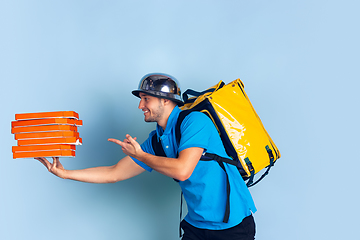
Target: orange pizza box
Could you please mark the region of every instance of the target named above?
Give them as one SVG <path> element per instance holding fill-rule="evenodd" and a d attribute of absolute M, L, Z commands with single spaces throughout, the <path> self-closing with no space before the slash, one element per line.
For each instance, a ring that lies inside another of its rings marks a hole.
<path fill-rule="evenodd" d="M 28 127 L 20 127 L 12 128 L 12 132 L 13 134 L 18 133 L 25 133 L 40 132 L 59 131 L 77 131 L 77 126 L 69 125 L 61 125 L 57 124 L 55 125 L 36 126 Z"/>
<path fill-rule="evenodd" d="M 15 120 L 27 120 L 34 119 L 53 118 L 68 118 L 79 119 L 79 114 L 73 111 L 56 111 L 54 112 L 43 112 L 31 113 L 27 113 L 15 114 Z"/>
<path fill-rule="evenodd" d="M 62 137 L 60 138 L 53 138 L 37 139 L 33 139 L 17 140 L 18 144 L 18 146 L 37 145 L 57 144 L 65 144 L 80 145 L 82 144 L 82 140 L 81 138 L 71 137 Z"/>
<path fill-rule="evenodd" d="M 38 151 L 57 150 L 76 150 L 76 145 L 64 144 L 54 144 L 50 145 L 38 145 L 20 146 L 13 146 L 12 148 L 12 152 L 31 152 Z"/>
<path fill-rule="evenodd" d="M 26 120 L 12 121 L 12 128 L 28 126 L 50 125 L 56 124 L 73 125 L 82 126 L 82 120 L 78 120 L 65 118 L 51 118 L 47 119 L 43 119 L 31 120 Z"/>
<path fill-rule="evenodd" d="M 14 159 L 19 158 L 25 158 L 44 157 L 75 157 L 75 151 L 71 150 L 54 150 L 52 151 L 43 151 L 25 152 L 15 152 L 13 153 L 13 157 Z"/>
<path fill-rule="evenodd" d="M 55 157 L 75 157 L 76 145 L 82 145 L 82 139 L 77 131 L 77 126 L 82 126 L 82 120 L 79 120 L 79 114 L 73 111 L 57 111 L 55 112 L 49 112 L 27 113 L 15 114 L 15 121 L 11 121 L 11 131 L 14 135 L 17 142 L 17 146 L 12 146 L 13 158 Z"/>
<path fill-rule="evenodd" d="M 56 132 L 48 132 L 30 133 L 25 133 L 15 134 L 15 140 L 26 139 L 38 139 L 49 138 L 68 137 L 75 137 L 79 138 L 79 134 L 78 132 L 70 131 L 58 131 Z"/>

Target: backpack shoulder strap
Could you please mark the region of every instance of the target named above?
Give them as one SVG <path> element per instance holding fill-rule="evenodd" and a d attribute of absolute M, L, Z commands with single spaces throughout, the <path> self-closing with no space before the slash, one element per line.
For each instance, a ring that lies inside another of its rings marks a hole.
<path fill-rule="evenodd" d="M 175 135 L 178 146 L 179 145 L 181 137 L 181 133 L 180 128 L 181 124 L 184 119 L 191 111 L 192 110 L 185 110 L 180 112 L 177 122 L 175 126 Z M 156 133 L 152 136 L 151 144 L 152 142 L 152 147 L 154 151 L 156 156 L 161 156 L 166 157 L 166 155 L 163 149 L 160 139 L 159 141 Z"/>
<path fill-rule="evenodd" d="M 178 146 L 179 145 L 181 137 L 181 132 L 180 128 L 181 124 L 186 116 L 190 114 L 193 111 L 190 109 L 186 110 L 181 111 L 178 117 L 177 122 L 175 126 L 175 135 Z"/>
<path fill-rule="evenodd" d="M 155 133 L 152 137 L 152 146 L 156 156 L 161 156 L 166 157 L 166 155 L 163 149 L 160 141 L 158 141 L 157 134 Z"/>
<path fill-rule="evenodd" d="M 175 134 L 178 145 L 180 143 L 181 135 L 180 127 L 182 122 L 183 122 L 184 118 L 188 115 L 193 111 L 195 111 L 196 110 L 188 109 L 187 110 L 183 110 L 179 115 L 175 128 Z M 214 160 L 218 162 L 224 162 L 239 167 L 239 163 L 230 159 L 221 157 L 215 154 L 205 153 L 200 160 L 208 161 L 210 160 Z M 204 113 L 204 114 L 208 115 L 205 113 Z"/>
<path fill-rule="evenodd" d="M 230 213 L 230 188 L 229 177 L 224 165 L 224 162 L 234 165 L 238 165 L 237 164 L 236 162 L 226 158 L 223 158 L 215 154 L 213 154 L 205 153 L 200 159 L 200 160 L 205 161 L 209 161 L 213 160 L 217 161 L 220 166 L 224 171 L 226 175 L 226 181 L 227 179 L 226 186 L 227 197 L 225 213 L 224 215 L 223 222 L 226 223 L 228 222 Z M 179 115 L 175 128 L 175 134 L 177 142 L 178 146 L 179 145 L 181 137 L 181 133 L 180 128 L 181 124 L 186 116 L 192 112 L 193 110 L 189 109 L 187 110 L 183 110 Z"/>

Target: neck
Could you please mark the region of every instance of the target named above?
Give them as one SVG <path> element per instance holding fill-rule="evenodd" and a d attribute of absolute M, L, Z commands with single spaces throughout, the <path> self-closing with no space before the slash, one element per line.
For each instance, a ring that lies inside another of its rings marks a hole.
<path fill-rule="evenodd" d="M 172 107 L 167 109 L 164 113 L 164 117 L 159 121 L 156 123 L 161 127 L 162 127 L 163 130 L 165 130 L 167 125 L 168 120 L 171 113 L 175 107 L 175 106 Z"/>

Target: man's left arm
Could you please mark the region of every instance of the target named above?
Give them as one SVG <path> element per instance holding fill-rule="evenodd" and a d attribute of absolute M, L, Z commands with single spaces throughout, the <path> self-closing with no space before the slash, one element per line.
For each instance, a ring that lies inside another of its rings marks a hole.
<path fill-rule="evenodd" d="M 115 139 L 109 139 L 109 140 L 121 146 L 124 153 L 139 160 L 158 172 L 170 177 L 176 179 L 180 181 L 184 181 L 190 177 L 202 155 L 204 150 L 203 148 L 195 147 L 186 148 L 180 152 L 178 158 L 170 158 L 157 156 L 144 152 L 141 148 L 139 143 L 133 138 L 128 134 L 127 134 L 125 139 L 122 141 Z"/>

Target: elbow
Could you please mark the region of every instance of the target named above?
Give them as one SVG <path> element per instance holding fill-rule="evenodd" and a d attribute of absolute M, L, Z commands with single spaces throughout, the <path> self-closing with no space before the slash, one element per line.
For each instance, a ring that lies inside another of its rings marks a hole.
<path fill-rule="evenodd" d="M 192 170 L 191 172 L 189 171 L 183 171 L 179 172 L 175 178 L 176 180 L 180 181 L 184 181 L 188 179 L 189 179 L 192 174 Z"/>
<path fill-rule="evenodd" d="M 119 181 L 115 179 L 111 179 L 106 182 L 108 183 L 115 183 Z"/>
<path fill-rule="evenodd" d="M 177 180 L 183 182 L 181 181 L 185 181 L 190 177 L 180 177 L 178 178 L 174 178 Z"/>
<path fill-rule="evenodd" d="M 111 176 L 113 175 L 109 174 L 106 179 L 106 183 L 115 183 L 121 181 L 121 179 L 120 179 L 116 176 Z"/>
<path fill-rule="evenodd" d="M 106 178 L 106 183 L 115 183 L 120 181 L 123 180 L 119 175 L 120 174 L 117 174 L 115 165 L 110 167 L 110 171 L 108 171 L 105 178 Z"/>

